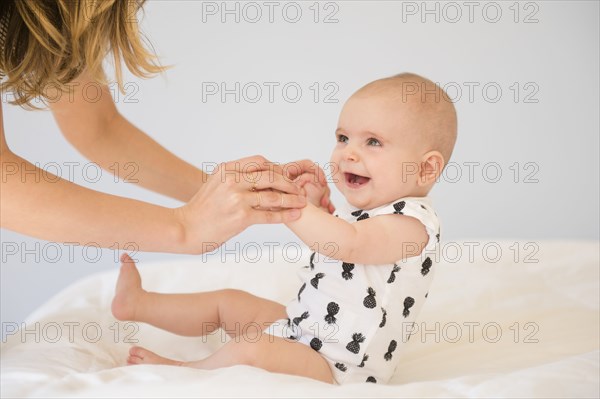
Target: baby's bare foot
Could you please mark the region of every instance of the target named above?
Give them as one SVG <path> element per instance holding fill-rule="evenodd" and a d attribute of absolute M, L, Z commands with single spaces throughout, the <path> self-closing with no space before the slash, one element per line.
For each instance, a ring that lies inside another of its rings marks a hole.
<path fill-rule="evenodd" d="M 144 364 L 156 364 L 169 365 L 180 366 L 184 363 L 165 358 L 162 357 L 148 350 L 141 347 L 132 347 L 129 352 L 129 357 L 127 358 L 127 362 L 129 365 Z"/>
<path fill-rule="evenodd" d="M 122 264 L 116 286 L 115 295 L 113 299 L 111 308 L 113 316 L 119 320 L 135 320 L 136 308 L 141 297 L 145 292 L 141 286 L 141 278 L 133 260 L 125 252 L 121 257 Z"/>

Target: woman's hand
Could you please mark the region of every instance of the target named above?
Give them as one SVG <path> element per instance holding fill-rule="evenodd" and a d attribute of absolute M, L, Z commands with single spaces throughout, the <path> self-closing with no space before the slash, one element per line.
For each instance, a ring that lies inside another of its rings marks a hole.
<path fill-rule="evenodd" d="M 300 189 L 291 179 L 284 175 L 283 168 L 279 167 L 260 156 L 254 156 L 222 164 L 208 177 L 199 190 L 186 205 L 175 209 L 176 216 L 184 231 L 183 243 L 186 253 L 198 254 L 213 251 L 229 239 L 241 232 L 250 225 L 259 224 L 286 223 L 300 218 L 299 208 L 303 208 L 307 202 Z"/>

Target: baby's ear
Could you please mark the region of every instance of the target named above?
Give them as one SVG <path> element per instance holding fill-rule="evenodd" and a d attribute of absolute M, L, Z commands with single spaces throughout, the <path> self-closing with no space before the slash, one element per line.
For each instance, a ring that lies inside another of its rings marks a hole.
<path fill-rule="evenodd" d="M 444 159 L 442 155 L 439 151 L 430 151 L 423 156 L 421 163 L 420 173 L 420 177 L 418 182 L 419 186 L 428 186 L 434 184 L 438 178 L 440 176 L 445 165 Z"/>

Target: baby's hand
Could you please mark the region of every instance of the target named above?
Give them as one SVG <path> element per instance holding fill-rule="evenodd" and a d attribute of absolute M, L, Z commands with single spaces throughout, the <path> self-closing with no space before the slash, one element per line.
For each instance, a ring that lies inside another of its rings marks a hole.
<path fill-rule="evenodd" d="M 309 202 L 329 213 L 333 213 L 335 209 L 329 200 L 329 196 L 330 192 L 328 186 L 323 186 L 317 182 L 314 181 L 315 176 L 311 173 L 305 173 L 296 178 L 296 183 L 304 192 L 308 201 Z"/>

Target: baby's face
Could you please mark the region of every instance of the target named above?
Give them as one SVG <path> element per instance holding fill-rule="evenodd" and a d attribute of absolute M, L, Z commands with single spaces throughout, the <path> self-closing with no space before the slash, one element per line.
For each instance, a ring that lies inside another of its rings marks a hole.
<path fill-rule="evenodd" d="M 334 180 L 337 187 L 351 205 L 361 209 L 371 209 L 391 202 L 402 197 L 413 196 L 417 185 L 419 163 L 424 152 L 419 141 L 419 123 L 414 113 L 410 112 L 411 104 L 402 103 L 401 99 L 391 99 L 383 94 L 358 93 L 351 97 L 344 106 L 340 116 L 336 133 L 337 143 L 332 153 L 331 160 L 335 167 Z"/>

